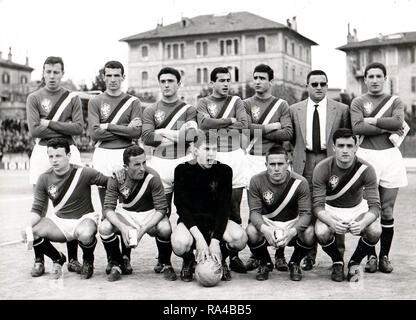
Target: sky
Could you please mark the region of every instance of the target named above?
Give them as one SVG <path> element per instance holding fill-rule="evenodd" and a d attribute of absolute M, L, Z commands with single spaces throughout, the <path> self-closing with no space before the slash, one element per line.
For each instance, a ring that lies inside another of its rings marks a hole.
<path fill-rule="evenodd" d="M 128 43 L 118 41 L 122 38 L 153 29 L 163 18 L 163 24 L 167 25 L 179 21 L 182 16 L 191 18 L 202 14 L 220 14 L 239 11 L 248 11 L 286 25 L 286 19 L 296 16 L 299 33 L 320 44 L 312 48 L 312 69 L 323 69 L 328 75 L 330 87 L 344 89 L 345 85 L 345 52 L 334 49 L 347 43 L 348 22 L 351 31 L 356 28 L 359 41 L 377 37 L 380 32 L 384 35 L 402 32 L 416 31 L 416 0 L 351 0 L 347 1 L 331 0 L 258 0 L 254 1 L 240 0 L 211 0 L 207 1 L 185 0 L 153 0 L 147 1 L 125 0 L 0 0 L 0 49 L 3 59 L 7 58 L 9 47 L 12 47 L 13 61 L 24 64 L 27 54 L 29 58 L 29 65 L 35 69 L 32 74 L 32 80 L 40 79 L 43 62 L 47 56 L 62 56 L 65 64 L 65 79 L 72 79 L 76 85 L 85 84 L 89 87 L 103 64 L 109 60 L 119 60 L 127 67 Z"/>

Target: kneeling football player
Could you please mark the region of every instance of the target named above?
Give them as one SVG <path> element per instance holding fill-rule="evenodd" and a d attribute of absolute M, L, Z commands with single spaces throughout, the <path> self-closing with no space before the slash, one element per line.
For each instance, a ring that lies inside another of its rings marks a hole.
<path fill-rule="evenodd" d="M 109 282 L 121 279 L 121 274 L 131 274 L 133 270 L 130 263 L 130 256 L 122 257 L 119 245 L 119 240 L 116 234 L 120 235 L 126 247 L 135 247 L 146 232 L 151 236 L 156 237 L 160 254 L 159 258 L 162 263 L 162 271 L 165 279 L 172 281 L 178 279 L 171 265 L 171 259 L 172 247 L 170 239 L 172 230 L 169 220 L 166 215 L 168 206 L 162 182 L 157 172 L 146 166 L 146 155 L 143 149 L 136 144 L 125 149 L 123 153 L 123 161 L 126 168 L 126 176 L 124 182 L 120 183 L 117 179 L 109 178 L 104 203 L 104 219 L 100 225 L 99 232 L 107 254 L 108 262 L 106 270 Z M 117 206 L 117 199 L 121 199 L 121 205 Z"/>
<path fill-rule="evenodd" d="M 88 279 L 93 275 L 94 250 L 97 242 L 96 236 L 99 214 L 95 212 L 91 200 L 91 185 L 106 187 L 108 178 L 92 168 L 81 167 L 70 163 L 71 152 L 68 141 L 63 138 L 52 138 L 47 143 L 47 154 L 52 167 L 39 177 L 35 188 L 34 200 L 31 211 L 29 227 L 33 236 L 33 247 L 35 255 L 35 263 L 31 273 L 34 278 L 43 275 L 45 271 L 44 262 L 44 254 L 53 260 L 53 275 L 57 280 L 62 274 L 62 266 L 66 261 L 65 255 L 57 250 L 50 242 L 68 242 L 76 239 L 83 251 L 83 264 L 81 270 L 81 278 Z M 54 208 L 54 214 L 46 218 L 45 208 L 50 198 Z M 23 233 L 25 238 L 27 233 Z"/>
<path fill-rule="evenodd" d="M 260 281 L 267 280 L 274 267 L 268 250 L 268 246 L 279 248 L 287 246 L 294 246 L 295 248 L 289 263 L 290 279 L 297 282 L 303 279 L 299 263 L 312 247 L 315 241 L 313 227 L 311 223 L 311 201 L 308 183 L 305 178 L 293 172 L 288 170 L 289 165 L 287 151 L 282 146 L 273 146 L 266 155 L 266 166 L 267 170 L 251 177 L 248 193 L 248 201 L 251 221 L 246 230 L 248 237 L 248 244 L 253 256 L 261 262 L 256 277 Z"/>
<path fill-rule="evenodd" d="M 350 129 L 341 128 L 334 132 L 333 137 L 335 155 L 320 162 L 313 171 L 313 211 L 317 218 L 315 225 L 316 236 L 323 249 L 333 260 L 332 280 L 339 282 L 344 280 L 344 262 L 334 240 L 334 233 L 343 234 L 350 233 L 356 236 L 360 236 L 357 247 L 348 264 L 348 280 L 354 282 L 360 280 L 360 271 L 359 266 L 363 258 L 371 251 L 378 241 L 382 230 L 379 219 L 380 211 L 380 203 L 375 170 L 370 164 L 355 155 L 358 147 L 357 138 Z M 362 198 L 365 189 L 366 200 Z"/>
<path fill-rule="evenodd" d="M 196 249 L 196 263 L 208 259 L 213 259 L 217 262 L 222 264 L 222 281 L 231 281 L 231 274 L 225 260 L 232 252 L 237 253 L 246 246 L 247 236 L 241 226 L 229 219 L 231 211 L 232 185 L 233 171 L 229 166 L 216 161 L 217 145 L 217 137 L 216 133 L 198 130 L 192 148 L 193 160 L 181 164 L 176 167 L 174 177 L 174 202 L 179 217 L 177 227 L 172 236 L 172 244 L 175 254 L 183 258 L 183 264 L 180 277 L 184 282 L 192 281 L 195 263 L 195 256 L 192 250 Z"/>

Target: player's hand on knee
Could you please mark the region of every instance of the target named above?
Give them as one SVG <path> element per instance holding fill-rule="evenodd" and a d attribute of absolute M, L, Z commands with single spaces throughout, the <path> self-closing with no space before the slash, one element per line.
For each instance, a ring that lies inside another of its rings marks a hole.
<path fill-rule="evenodd" d="M 349 225 L 349 231 L 354 235 L 358 236 L 360 235 L 362 231 L 361 224 L 356 221 L 351 221 Z"/>
<path fill-rule="evenodd" d="M 119 227 L 122 238 L 122 240 L 126 246 L 126 247 L 130 247 L 129 235 L 130 229 L 134 229 L 132 227 L 124 225 L 120 229 Z"/>
<path fill-rule="evenodd" d="M 212 239 L 210 244 L 209 249 L 212 259 L 218 263 L 221 264 L 222 258 L 219 242 L 217 239 Z"/>
<path fill-rule="evenodd" d="M 336 221 L 335 226 L 335 232 L 338 234 L 344 234 L 348 232 L 349 230 L 349 223 L 342 221 Z"/>
<path fill-rule="evenodd" d="M 264 224 L 261 227 L 261 231 L 263 234 L 267 242 L 271 245 L 276 247 L 276 240 L 275 233 L 275 229 L 271 227 Z"/>

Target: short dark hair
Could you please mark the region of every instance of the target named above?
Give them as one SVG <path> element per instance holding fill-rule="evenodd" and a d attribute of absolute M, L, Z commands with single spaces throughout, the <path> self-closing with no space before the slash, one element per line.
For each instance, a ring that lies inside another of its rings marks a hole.
<path fill-rule="evenodd" d="M 326 79 L 328 83 L 328 78 L 325 72 L 321 70 L 313 70 L 309 72 L 307 76 L 307 84 L 309 84 L 309 80 L 311 76 L 316 75 L 323 75 L 327 78 Z"/>
<path fill-rule="evenodd" d="M 115 61 L 113 60 L 114 61 L 109 61 L 105 63 L 104 68 L 104 76 L 105 74 L 105 70 L 106 68 L 113 69 L 121 69 L 121 72 L 123 76 L 124 74 L 124 69 L 123 65 L 119 61 Z"/>
<path fill-rule="evenodd" d="M 378 62 L 374 62 L 366 66 L 364 73 L 364 77 L 366 77 L 368 72 L 368 70 L 373 69 L 381 69 L 384 75 L 385 78 L 387 74 L 386 68 L 383 64 Z"/>
<path fill-rule="evenodd" d="M 266 154 L 266 162 L 267 162 L 270 155 L 277 154 L 281 154 L 285 155 L 286 162 L 288 159 L 288 155 L 287 151 L 283 148 L 284 147 L 280 145 L 276 145 L 272 147 L 271 147 L 267 153 Z"/>
<path fill-rule="evenodd" d="M 159 72 L 157 76 L 158 81 L 160 81 L 160 79 L 161 75 L 166 74 L 172 74 L 176 77 L 178 84 L 181 80 L 181 76 L 180 72 L 176 69 L 171 67 L 163 67 Z"/>
<path fill-rule="evenodd" d="M 228 68 L 224 67 L 217 67 L 212 70 L 210 75 L 210 79 L 212 82 L 216 82 L 217 78 L 217 75 L 221 73 L 230 74 L 231 74 Z"/>
<path fill-rule="evenodd" d="M 123 163 L 126 165 L 128 165 L 130 160 L 130 157 L 133 157 L 141 155 L 145 153 L 144 149 L 137 145 L 133 145 L 131 146 L 126 148 L 123 153 Z"/>
<path fill-rule="evenodd" d="M 50 57 L 47 57 L 43 65 L 43 70 L 45 67 L 45 65 L 50 64 L 59 64 L 61 65 L 62 73 L 64 70 L 64 63 L 62 58 L 60 57 L 52 56 L 48 56 Z"/>
<path fill-rule="evenodd" d="M 261 64 L 256 66 L 253 72 L 253 76 L 255 72 L 263 72 L 268 74 L 268 80 L 270 81 L 274 79 L 274 73 L 273 69 L 269 66 L 264 64 Z"/>
<path fill-rule="evenodd" d="M 354 134 L 352 130 L 348 128 L 340 128 L 336 130 L 333 135 L 332 138 L 334 145 L 336 144 L 336 140 L 340 138 L 348 138 L 352 137 L 356 145 L 357 143 L 357 136 L 355 135 Z"/>
<path fill-rule="evenodd" d="M 70 151 L 70 146 L 68 141 L 64 138 L 51 138 L 47 143 L 47 148 L 51 147 L 52 148 L 54 149 L 63 148 L 65 149 L 65 153 L 68 154 Z"/>
<path fill-rule="evenodd" d="M 212 145 L 213 143 L 217 144 L 218 139 L 218 135 L 216 134 L 216 130 L 212 130 L 204 131 L 198 128 L 194 138 L 194 145 L 197 149 L 198 148 L 204 143 L 209 144 L 211 143 Z"/>

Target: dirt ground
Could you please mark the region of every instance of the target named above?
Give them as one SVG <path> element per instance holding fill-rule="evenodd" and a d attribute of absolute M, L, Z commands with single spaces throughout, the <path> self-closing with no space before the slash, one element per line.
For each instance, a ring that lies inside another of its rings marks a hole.
<path fill-rule="evenodd" d="M 132 275 L 124 276 L 120 281 L 113 283 L 107 281 L 105 273 L 106 261 L 105 252 L 100 239 L 95 252 L 95 272 L 90 280 L 81 280 L 78 275 L 68 272 L 65 264 L 63 277 L 58 280 L 52 280 L 50 272 L 52 265 L 50 261 L 46 261 L 46 274 L 39 278 L 32 278 L 29 273 L 33 263 L 33 252 L 26 249 L 23 243 L 13 243 L 19 239 L 20 229 L 25 216 L 31 207 L 31 188 L 28 183 L 28 173 L 24 171 L 0 171 L 0 300 L 35 299 L 116 300 L 120 299 L 133 300 L 263 300 L 310 299 L 316 300 L 381 299 L 416 299 L 416 247 L 414 238 L 416 227 L 416 173 L 408 173 L 409 186 L 400 190 L 395 209 L 395 234 L 390 256 L 395 270 L 392 274 L 377 273 L 373 274 L 364 274 L 361 282 L 351 284 L 347 282 L 337 283 L 330 280 L 330 272 L 331 262 L 329 257 L 319 248 L 316 267 L 311 271 L 303 273 L 303 280 L 299 282 L 290 281 L 288 273 L 273 271 L 268 281 L 260 282 L 255 279 L 256 270 L 245 274 L 232 273 L 233 279 L 229 282 L 222 282 L 214 288 L 203 288 L 195 280 L 189 284 L 181 281 L 168 282 L 160 275 L 153 272 L 157 254 L 155 240 L 146 235 L 137 249 L 132 251 L 132 264 L 134 271 Z M 358 239 L 347 235 L 346 240 L 346 259 L 350 258 Z M 245 195 L 241 206 L 244 227 L 247 223 L 248 209 Z M 173 254 L 172 259 L 173 265 L 179 276 L 182 260 Z M 249 256 L 249 251 L 247 247 L 239 254 L 244 262 Z M 96 190 L 94 190 L 93 197 L 95 207 L 100 208 Z M 177 214 L 173 213 L 171 217 L 172 225 L 176 226 Z M 55 245 L 66 254 L 66 247 L 63 243 Z M 288 260 L 293 249 L 287 247 L 286 256 Z M 82 253 L 80 248 L 78 254 L 81 259 Z"/>

